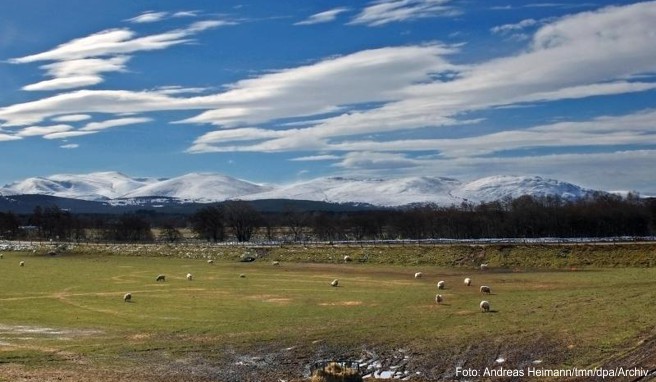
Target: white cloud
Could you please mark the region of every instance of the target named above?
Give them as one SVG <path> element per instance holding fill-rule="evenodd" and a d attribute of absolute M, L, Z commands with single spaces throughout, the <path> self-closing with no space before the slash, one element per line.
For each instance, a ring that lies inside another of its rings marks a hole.
<path fill-rule="evenodd" d="M 63 144 L 65 145 L 61 145 L 60 148 L 67 149 L 74 149 L 79 147 L 79 144 Z"/>
<path fill-rule="evenodd" d="M 198 11 L 193 10 L 191 11 L 180 11 L 176 12 L 171 16 L 176 18 L 183 17 L 197 17 L 199 13 Z"/>
<path fill-rule="evenodd" d="M 408 21 L 423 18 L 443 16 L 453 16 L 461 13 L 454 7 L 448 5 L 452 0 L 378 0 L 371 3 L 349 23 L 354 25 L 363 24 L 369 26 L 381 26 L 393 22 Z"/>
<path fill-rule="evenodd" d="M 43 61 L 55 61 L 52 63 L 41 66 L 52 79 L 24 86 L 23 90 L 54 90 L 84 87 L 97 84 L 103 81 L 100 73 L 124 71 L 131 54 L 139 52 L 165 49 L 177 45 L 192 42 L 195 34 L 217 27 L 236 24 L 234 22 L 218 20 L 206 20 L 195 22 L 183 29 L 178 29 L 162 33 L 139 37 L 130 29 L 109 29 L 84 37 L 75 39 L 44 52 L 11 59 L 9 63 L 20 64 Z M 160 13 L 146 13 L 144 18 L 153 21 L 155 16 L 159 17 Z M 162 18 L 167 14 L 163 13 Z"/>
<path fill-rule="evenodd" d="M 290 161 L 321 161 L 336 160 L 342 158 L 342 157 L 336 155 L 332 155 L 326 154 L 324 155 L 316 155 L 300 157 L 290 159 Z"/>
<path fill-rule="evenodd" d="M 5 141 L 13 141 L 22 139 L 22 137 L 14 135 L 4 133 L 0 132 L 0 142 Z"/>
<path fill-rule="evenodd" d="M 206 20 L 204 21 L 199 21 L 192 24 L 186 29 L 186 33 L 192 34 L 193 33 L 198 33 L 206 30 L 215 28 L 223 26 L 230 26 L 238 24 L 234 21 L 220 20 Z"/>
<path fill-rule="evenodd" d="M 168 12 L 161 12 L 147 11 L 138 16 L 127 20 L 128 21 L 134 23 L 150 23 L 160 21 L 168 16 Z"/>
<path fill-rule="evenodd" d="M 380 169 L 390 170 L 404 168 L 413 168 L 421 165 L 421 163 L 413 159 L 407 158 L 404 154 L 386 153 L 359 151 L 347 153 L 343 160 L 336 165 L 338 167 L 363 169 L 372 170 L 382 170 Z"/>
<path fill-rule="evenodd" d="M 623 116 L 599 117 L 588 121 L 574 122 L 563 122 L 517 130 L 512 130 L 464 138 L 450 139 L 422 139 L 389 141 L 381 142 L 360 140 L 329 145 L 328 149 L 347 151 L 361 150 L 370 151 L 430 151 L 439 152 L 441 158 L 448 158 L 452 159 L 496 154 L 512 150 L 552 147 L 566 148 L 571 147 L 601 147 L 621 145 L 656 145 L 656 132 L 653 127 L 656 120 L 656 110 L 649 110 Z"/>
<path fill-rule="evenodd" d="M 65 115 L 54 117 L 52 119 L 53 121 L 60 122 L 77 122 L 86 120 L 91 119 L 91 116 L 86 114 L 68 114 L 70 115 Z"/>
<path fill-rule="evenodd" d="M 60 94 L 34 101 L 8 106 L 0 109 L 0 120 L 6 121 L 5 126 L 21 126 L 39 123 L 43 120 L 52 116 L 64 114 L 80 114 L 97 113 L 112 114 L 139 113 L 145 111 L 181 110 L 207 109 L 208 105 L 201 102 L 193 102 L 188 99 L 173 98 L 163 94 L 152 92 L 113 91 L 103 90 L 78 90 L 72 92 Z"/>
<path fill-rule="evenodd" d="M 324 60 L 313 64 L 266 74 L 256 78 L 239 81 L 233 85 L 224 93 L 203 98 L 208 102 L 222 107 L 182 121 L 196 123 L 209 123 L 226 126 L 235 126 L 253 124 L 290 116 L 306 116 L 339 111 L 343 105 L 371 102 L 391 101 L 402 97 L 399 91 L 409 84 L 430 80 L 431 73 L 452 70 L 456 68 L 440 56 L 454 53 L 453 48 L 437 45 L 397 47 L 367 50 L 340 57 Z"/>
<path fill-rule="evenodd" d="M 202 93 L 207 92 L 210 88 L 197 87 L 193 87 L 171 86 L 162 86 L 152 90 L 155 92 L 167 95 L 188 94 L 198 93 Z"/>
<path fill-rule="evenodd" d="M 138 16 L 131 18 L 125 21 L 138 24 L 143 23 L 150 23 L 162 21 L 169 18 L 197 17 L 199 16 L 199 12 L 194 10 L 188 11 L 178 11 L 173 13 L 162 11 L 158 12 L 154 11 L 147 11 Z"/>
<path fill-rule="evenodd" d="M 124 126 L 133 124 L 146 123 L 152 121 L 152 118 L 142 117 L 131 117 L 127 118 L 122 118 L 102 121 L 100 122 L 90 122 L 80 129 L 82 131 L 95 131 L 102 130 L 114 127 Z"/>
<path fill-rule="evenodd" d="M 506 34 L 506 33 L 520 31 L 526 28 L 534 26 L 538 23 L 535 19 L 526 19 L 514 24 L 506 24 L 499 26 L 494 27 L 490 30 L 494 33 Z"/>
<path fill-rule="evenodd" d="M 43 136 L 51 134 L 65 132 L 74 128 L 70 125 L 60 124 L 61 125 L 45 126 L 31 126 L 23 129 L 18 132 L 17 135 L 22 137 L 39 136 Z"/>
<path fill-rule="evenodd" d="M 62 77 L 44 81 L 24 86 L 22 89 L 28 91 L 41 91 L 58 90 L 75 88 L 84 87 L 97 84 L 103 81 L 102 77 L 98 76 L 77 76 L 73 77 Z"/>
<path fill-rule="evenodd" d="M 335 20 L 339 14 L 348 11 L 348 8 L 340 7 L 312 15 L 305 20 L 296 23 L 293 25 L 312 25 L 322 23 L 330 22 Z"/>
<path fill-rule="evenodd" d="M 41 66 L 42 69 L 45 69 L 47 74 L 53 77 L 67 77 L 79 75 L 91 75 L 104 72 L 118 72 L 125 71 L 126 64 L 130 58 L 129 56 L 119 56 L 121 55 L 107 58 L 85 58 L 59 61 Z"/>
<path fill-rule="evenodd" d="M 49 134 L 46 135 L 42 138 L 51 140 L 54 139 L 64 139 L 81 136 L 92 134 L 97 132 L 95 131 L 68 131 L 66 132 L 61 132 Z"/>

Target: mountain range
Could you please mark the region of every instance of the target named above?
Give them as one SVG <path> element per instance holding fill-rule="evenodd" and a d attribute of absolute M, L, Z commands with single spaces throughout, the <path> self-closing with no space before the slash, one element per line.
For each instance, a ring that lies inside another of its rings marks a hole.
<path fill-rule="evenodd" d="M 19 195 L 40 195 L 89 201 L 103 202 L 113 205 L 139 204 L 148 199 L 151 205 L 157 197 L 165 202 L 173 200 L 177 203 L 202 203 L 217 202 L 234 199 L 249 200 L 264 200 L 277 199 L 313 201 L 335 203 L 360 203 L 378 206 L 398 206 L 416 203 L 433 203 L 446 206 L 466 202 L 476 203 L 526 195 L 537 196 L 556 196 L 569 200 L 583 197 L 595 191 L 566 182 L 535 176 L 495 176 L 464 182 L 452 178 L 425 176 L 388 179 L 351 177 L 325 177 L 284 185 L 259 184 L 214 173 L 192 173 L 172 178 L 134 178 L 118 172 L 97 172 L 86 174 L 58 174 L 45 177 L 33 177 L 11 183 L 0 188 L 0 195 L 7 197 Z"/>

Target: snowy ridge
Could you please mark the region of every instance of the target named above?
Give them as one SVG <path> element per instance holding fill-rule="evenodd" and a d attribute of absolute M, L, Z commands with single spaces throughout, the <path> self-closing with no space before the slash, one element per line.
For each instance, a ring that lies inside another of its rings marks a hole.
<path fill-rule="evenodd" d="M 451 178 L 425 176 L 390 179 L 329 177 L 313 179 L 292 184 L 275 186 L 258 184 L 214 173 L 192 173 L 169 179 L 143 178 L 133 178 L 117 172 L 98 172 L 87 174 L 59 174 L 46 177 L 30 178 L 9 184 L 0 189 L 1 195 L 38 194 L 96 201 L 109 201 L 121 204 L 132 204 L 131 200 L 156 197 L 173 199 L 179 202 L 218 202 L 231 199 L 256 200 L 269 199 L 288 199 L 318 201 L 338 203 L 365 203 L 382 206 L 396 206 L 414 203 L 433 203 L 444 206 L 457 205 L 465 201 L 475 203 L 529 195 L 538 197 L 555 196 L 568 200 L 584 197 L 594 191 L 570 183 L 534 176 L 492 176 L 465 183 Z"/>
<path fill-rule="evenodd" d="M 517 198 L 524 195 L 530 195 L 536 197 L 557 196 L 566 200 L 572 200 L 584 197 L 593 191 L 568 183 L 552 179 L 547 179 L 537 176 L 530 177 L 526 176 L 492 176 L 479 179 L 468 183 L 464 185 L 459 189 L 455 191 L 455 194 L 465 199 L 477 202 L 499 200 L 508 197 L 513 198 Z"/>
<path fill-rule="evenodd" d="M 86 200 L 95 200 L 112 199 L 120 197 L 126 193 L 158 181 L 154 178 L 133 178 L 118 172 L 96 172 L 87 174 L 57 174 L 46 177 L 39 177 L 29 178 L 9 184 L 0 189 L 1 195 L 38 194 Z"/>
<path fill-rule="evenodd" d="M 237 198 L 246 195 L 269 191 L 270 187 L 259 185 L 227 176 L 209 173 L 191 173 L 178 177 L 164 180 L 138 188 L 121 196 L 123 198 L 128 198 L 158 196 L 172 197 L 180 199 L 198 202 L 211 202 Z"/>
<path fill-rule="evenodd" d="M 286 199 L 309 200 L 342 203 L 354 202 L 359 203 L 366 203 L 384 206 L 392 206 L 416 203 L 435 203 L 443 205 L 449 205 L 462 202 L 461 199 L 450 195 L 449 191 L 455 187 L 459 186 L 460 182 L 454 179 L 433 177 L 415 177 L 395 179 L 357 178 L 327 177 L 329 178 L 319 178 L 282 187 L 263 193 L 245 196 L 244 199 L 252 200 L 265 199 Z"/>

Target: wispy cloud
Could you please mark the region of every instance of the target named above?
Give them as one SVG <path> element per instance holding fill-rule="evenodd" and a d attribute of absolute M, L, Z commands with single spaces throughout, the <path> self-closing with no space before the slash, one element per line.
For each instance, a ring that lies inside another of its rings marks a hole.
<path fill-rule="evenodd" d="M 13 141 L 22 139 L 22 137 L 16 135 L 10 134 L 8 134 L 0 132 L 0 141 Z"/>
<path fill-rule="evenodd" d="M 312 15 L 305 20 L 296 23 L 293 25 L 310 25 L 322 23 L 330 22 L 335 20 L 339 14 L 343 13 L 349 10 L 348 8 L 340 7 L 341 8 L 330 9 L 332 10 L 325 11 Z"/>
<path fill-rule="evenodd" d="M 77 122 L 87 120 L 93 118 L 89 115 L 85 114 L 70 114 L 68 115 L 64 115 L 56 117 L 53 117 L 52 120 L 56 122 Z"/>
<path fill-rule="evenodd" d="M 69 138 L 82 136 L 96 133 L 96 131 L 68 131 L 64 132 L 59 132 L 48 134 L 43 136 L 44 139 L 54 140 L 55 139 L 65 139 Z"/>
<path fill-rule="evenodd" d="M 421 165 L 421 162 L 408 158 L 405 154 L 360 151 L 347 153 L 343 160 L 336 164 L 337 167 L 352 168 L 375 170 L 380 170 L 384 169 L 389 170 L 417 167 Z"/>
<path fill-rule="evenodd" d="M 389 23 L 413 20 L 417 19 L 442 16 L 443 17 L 458 15 L 462 11 L 452 6 L 448 5 L 452 0 L 378 0 L 371 3 L 360 12 L 350 23 L 354 25 L 381 26 Z"/>
<path fill-rule="evenodd" d="M 341 157 L 336 155 L 326 154 L 324 155 L 316 155 L 300 157 L 289 159 L 292 161 L 330 161 L 340 159 Z"/>
<path fill-rule="evenodd" d="M 115 127 L 151 122 L 152 120 L 151 118 L 143 117 L 128 117 L 124 118 L 120 118 L 98 122 L 90 122 L 80 129 L 82 131 L 95 131 L 102 130 Z"/>
<path fill-rule="evenodd" d="M 16 135 L 21 137 L 40 136 L 45 136 L 51 134 L 64 132 L 72 130 L 73 128 L 72 126 L 64 124 L 58 124 L 60 125 L 46 126 L 31 126 L 23 129 L 19 131 Z"/>
<path fill-rule="evenodd" d="M 139 24 L 159 22 L 171 18 L 179 18 L 194 17 L 198 17 L 201 12 L 193 10 L 189 10 L 187 11 L 168 12 L 164 11 L 147 11 L 135 17 L 125 20 L 131 23 Z"/>
<path fill-rule="evenodd" d="M 534 19 L 526 19 L 514 24 L 506 24 L 499 26 L 494 27 L 490 30 L 494 33 L 505 34 L 507 33 L 520 31 L 538 24 L 538 21 Z"/>
<path fill-rule="evenodd" d="M 124 71 L 131 54 L 147 51 L 161 50 L 177 45 L 192 42 L 194 35 L 209 29 L 236 24 L 232 21 L 220 20 L 204 20 L 193 23 L 186 28 L 173 30 L 163 33 L 144 36 L 137 36 L 136 32 L 126 28 L 105 30 L 88 36 L 72 40 L 47 51 L 26 56 L 10 59 L 10 63 L 21 64 L 44 61 L 52 61 L 52 63 L 41 66 L 52 79 L 24 86 L 23 90 L 33 91 L 58 90 L 85 87 L 103 82 L 102 73 Z M 165 17 L 166 13 L 147 13 L 145 19 L 153 20 L 157 17 Z"/>
<path fill-rule="evenodd" d="M 151 23 L 160 21 L 167 17 L 170 14 L 167 12 L 161 12 L 147 11 L 137 16 L 127 20 L 128 22 L 137 23 Z"/>
<path fill-rule="evenodd" d="M 60 148 L 67 149 L 74 149 L 79 147 L 79 144 L 63 144 L 65 145 L 61 145 Z"/>

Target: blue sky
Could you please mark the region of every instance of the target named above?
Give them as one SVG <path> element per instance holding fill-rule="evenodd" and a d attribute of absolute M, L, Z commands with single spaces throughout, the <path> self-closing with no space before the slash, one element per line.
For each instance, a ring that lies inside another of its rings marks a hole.
<path fill-rule="evenodd" d="M 304 179 L 336 175 L 389 177 L 446 176 L 467 180 L 493 175 L 541 175 L 604 190 L 633 190 L 656 196 L 656 2 L 624 1 L 559 2 L 498 0 L 246 1 L 5 1 L 0 4 L 0 183 L 49 174 L 119 171 L 132 176 L 172 177 L 191 172 L 215 172 L 263 183 L 288 183 Z"/>

